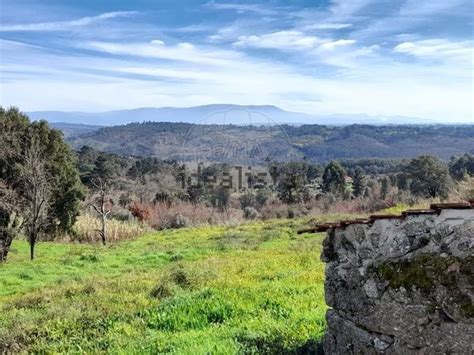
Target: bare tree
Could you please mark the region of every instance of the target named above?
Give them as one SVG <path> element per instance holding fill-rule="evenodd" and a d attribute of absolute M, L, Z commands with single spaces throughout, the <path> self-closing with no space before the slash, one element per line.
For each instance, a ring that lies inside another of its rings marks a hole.
<path fill-rule="evenodd" d="M 23 152 L 17 154 L 17 163 L 14 165 L 10 165 L 11 171 L 16 171 L 17 177 L 16 182 L 14 187 L 0 180 L 0 261 L 6 260 L 13 239 L 22 229 L 25 231 L 30 247 L 30 259 L 34 259 L 35 246 L 40 235 L 50 223 L 50 219 L 48 213 L 50 202 L 50 192 L 48 174 L 45 167 L 45 160 L 40 147 L 39 140 L 33 137 L 25 143 L 25 148 Z"/>
<path fill-rule="evenodd" d="M 24 221 L 24 225 L 30 247 L 30 256 L 32 261 L 34 258 L 35 246 L 41 234 L 51 222 L 48 212 L 50 205 L 50 201 L 51 195 L 50 191 L 49 178 L 45 165 L 45 160 L 42 154 L 40 145 L 37 139 L 33 138 L 29 143 L 22 156 L 22 163 L 20 166 L 20 176 L 22 195 L 22 200 L 20 205 L 22 206 Z"/>
<path fill-rule="evenodd" d="M 95 199 L 95 202 L 90 204 L 99 216 L 101 223 L 101 229 L 97 230 L 101 238 L 103 245 L 106 245 L 107 237 L 107 218 L 111 211 L 111 203 L 108 197 L 110 190 L 110 183 L 106 179 L 99 177 L 91 179 L 91 183 L 96 191 L 97 191 L 98 195 Z"/>

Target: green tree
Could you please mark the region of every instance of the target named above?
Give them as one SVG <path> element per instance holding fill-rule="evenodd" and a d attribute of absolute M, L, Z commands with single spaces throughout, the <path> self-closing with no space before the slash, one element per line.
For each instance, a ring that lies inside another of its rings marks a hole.
<path fill-rule="evenodd" d="M 474 176 L 474 155 L 466 154 L 456 159 L 453 157 L 450 162 L 449 167 L 449 171 L 452 177 L 457 180 L 462 180 L 466 176 Z"/>
<path fill-rule="evenodd" d="M 355 197 L 359 197 L 363 195 L 365 190 L 366 184 L 366 178 L 362 169 L 363 168 L 357 167 L 355 170 L 353 180 L 353 193 Z"/>
<path fill-rule="evenodd" d="M 100 179 L 104 182 L 111 183 L 118 174 L 117 168 L 112 161 L 105 156 L 101 155 L 97 157 L 97 158 L 94 164 L 94 168 L 91 174 L 93 179 Z"/>
<path fill-rule="evenodd" d="M 449 191 L 450 180 L 448 168 L 445 164 L 434 157 L 430 156 L 421 156 L 412 160 L 406 169 L 406 171 L 411 180 L 410 189 L 412 193 L 419 196 L 435 198 L 438 197 L 446 197 Z"/>
<path fill-rule="evenodd" d="M 15 108 L 7 110 L 0 108 L 0 141 L 2 145 L 0 152 L 0 180 L 3 190 L 15 195 L 10 204 L 11 210 L 22 220 L 21 226 L 26 233 L 31 245 L 31 258 L 34 258 L 34 247 L 41 235 L 67 232 L 71 231 L 72 227 L 79 212 L 79 202 L 83 197 L 83 190 L 79 177 L 74 156 L 67 144 L 62 140 L 62 134 L 58 131 L 50 128 L 46 122 L 30 122 L 28 117 Z M 0 207 L 2 216 L 0 223 L 0 230 L 10 230 L 12 212 L 5 206 L 5 199 Z"/>
<path fill-rule="evenodd" d="M 410 177 L 406 172 L 402 172 L 396 175 L 397 178 L 396 183 L 396 184 L 399 190 L 400 190 L 404 191 L 409 190 L 410 184 Z"/>
<path fill-rule="evenodd" d="M 222 212 L 226 210 L 228 206 L 230 199 L 230 190 L 227 188 L 220 186 L 218 186 L 212 190 L 211 198 L 211 202 L 213 206 L 217 208 Z"/>
<path fill-rule="evenodd" d="M 265 188 L 258 188 L 256 192 L 255 197 L 257 208 L 259 208 L 263 207 L 266 203 L 270 196 L 270 192 Z"/>
<path fill-rule="evenodd" d="M 14 238 L 20 231 L 23 220 L 18 212 L 18 207 L 17 205 L 18 197 L 15 192 L 7 187 L 3 184 L 0 184 L 0 263 L 6 260 L 10 249 L 11 244 Z"/>
<path fill-rule="evenodd" d="M 307 182 L 307 164 L 303 162 L 290 162 L 283 165 L 279 167 L 277 189 L 279 198 L 284 202 L 292 204 L 300 201 L 302 196 L 301 195 L 302 190 Z"/>
<path fill-rule="evenodd" d="M 321 177 L 324 171 L 324 167 L 318 164 L 318 165 L 309 164 L 308 166 L 307 175 L 307 180 L 311 182 L 312 181 Z"/>
<path fill-rule="evenodd" d="M 19 212 L 19 197 L 16 192 L 12 187 L 17 179 L 18 175 L 15 162 L 18 160 L 21 150 L 21 143 L 29 123 L 28 117 L 20 113 L 17 109 L 13 108 L 8 110 L 0 107 L 0 262 L 6 260 L 9 252 L 10 246 L 15 236 L 19 233 L 23 221 Z"/>
<path fill-rule="evenodd" d="M 346 189 L 346 181 L 345 181 L 347 174 L 343 167 L 336 161 L 331 161 L 325 168 L 323 176 L 323 191 L 326 193 L 332 193 L 338 195 L 343 195 Z"/>
<path fill-rule="evenodd" d="M 381 182 L 381 187 L 380 196 L 382 200 L 385 200 L 387 197 L 389 193 L 390 187 L 390 182 L 389 178 L 385 177 L 384 177 Z"/>
<path fill-rule="evenodd" d="M 257 204 L 255 195 L 253 191 L 249 189 L 248 190 L 241 195 L 240 194 L 239 200 L 241 209 L 243 210 L 247 207 L 254 207 L 255 209 L 256 204 Z"/>

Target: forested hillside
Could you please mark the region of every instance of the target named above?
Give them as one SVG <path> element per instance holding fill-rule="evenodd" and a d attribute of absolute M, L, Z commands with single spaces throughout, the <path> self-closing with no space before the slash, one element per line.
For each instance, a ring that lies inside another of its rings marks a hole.
<path fill-rule="evenodd" d="M 279 160 L 286 156 L 290 160 L 296 157 L 305 157 L 316 162 L 323 162 L 336 159 L 373 158 L 409 158 L 424 154 L 434 155 L 443 159 L 474 152 L 474 125 L 447 126 L 443 125 L 425 126 L 412 126 L 408 125 L 390 126 L 353 125 L 343 127 L 315 125 L 292 126 L 288 125 L 278 126 L 199 125 L 183 123 L 166 123 L 146 122 L 103 128 L 96 131 L 69 138 L 69 142 L 76 148 L 86 145 L 105 151 L 126 155 L 155 156 L 164 159 L 192 159 L 192 152 L 199 151 L 202 160 L 219 161 L 220 156 L 213 153 L 217 146 L 226 148 L 238 146 L 246 150 L 248 157 L 265 158 L 268 153 L 272 160 L 277 152 Z M 227 162 L 240 159 L 246 154 L 226 154 Z"/>
<path fill-rule="evenodd" d="M 59 122 L 57 123 L 49 123 L 51 127 L 62 131 L 65 138 L 76 136 L 93 132 L 101 128 L 103 126 L 95 125 L 80 124 L 66 123 Z"/>

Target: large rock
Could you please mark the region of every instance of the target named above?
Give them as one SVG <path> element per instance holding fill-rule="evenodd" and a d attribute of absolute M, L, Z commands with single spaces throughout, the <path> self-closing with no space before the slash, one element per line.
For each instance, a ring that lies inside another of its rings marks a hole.
<path fill-rule="evenodd" d="M 326 302 L 331 308 L 327 314 L 328 330 L 324 340 L 324 349 L 326 354 L 473 354 L 474 344 L 474 209 L 461 210 L 443 210 L 438 214 L 408 216 L 404 219 L 380 219 L 371 224 L 352 224 L 344 228 L 337 228 L 329 231 L 324 243 L 322 258 L 326 263 L 326 279 L 325 286 Z"/>

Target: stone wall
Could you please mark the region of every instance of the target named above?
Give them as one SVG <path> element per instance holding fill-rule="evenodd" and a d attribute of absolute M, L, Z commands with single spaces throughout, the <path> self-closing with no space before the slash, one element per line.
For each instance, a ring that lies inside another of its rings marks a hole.
<path fill-rule="evenodd" d="M 474 209 L 445 209 L 415 213 L 401 217 L 388 217 L 358 223 L 354 221 L 338 227 L 329 228 L 324 244 L 322 259 L 327 263 L 325 288 L 326 302 L 331 308 L 327 314 L 328 330 L 323 342 L 325 354 L 474 354 Z"/>

